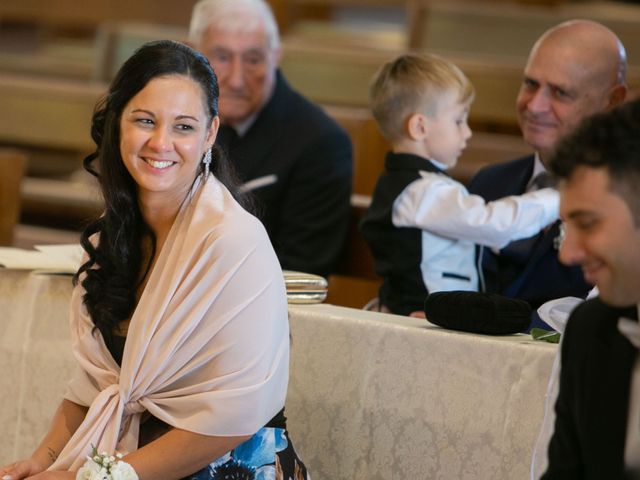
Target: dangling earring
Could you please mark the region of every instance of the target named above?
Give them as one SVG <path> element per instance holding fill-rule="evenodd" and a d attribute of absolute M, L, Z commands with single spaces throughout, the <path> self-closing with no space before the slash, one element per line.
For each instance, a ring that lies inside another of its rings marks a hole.
<path fill-rule="evenodd" d="M 212 147 L 208 148 L 205 153 L 202 161 L 204 165 L 204 178 L 207 179 L 209 175 L 209 170 L 212 159 Z"/>

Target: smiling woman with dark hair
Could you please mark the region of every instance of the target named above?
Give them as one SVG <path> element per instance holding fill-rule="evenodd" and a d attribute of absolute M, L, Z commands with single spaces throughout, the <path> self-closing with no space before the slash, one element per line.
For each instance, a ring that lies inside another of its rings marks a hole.
<path fill-rule="evenodd" d="M 54 418 L 49 432 L 31 457 L 0 469 L 2 478 L 70 479 L 83 477 L 95 461 L 86 458 L 93 451 L 123 454 L 108 478 L 118 479 L 241 478 L 306 478 L 306 469 L 297 457 L 287 434 L 284 407 L 288 378 L 289 336 L 285 290 L 281 269 L 262 224 L 243 208 L 225 157 L 213 146 L 219 126 L 217 78 L 205 58 L 187 46 L 169 40 L 143 45 L 123 66 L 93 116 L 92 136 L 98 148 L 84 163 L 99 180 L 106 205 L 104 214 L 88 226 L 81 239 L 87 257 L 77 274 L 71 309 L 71 334 L 79 367 Z"/>

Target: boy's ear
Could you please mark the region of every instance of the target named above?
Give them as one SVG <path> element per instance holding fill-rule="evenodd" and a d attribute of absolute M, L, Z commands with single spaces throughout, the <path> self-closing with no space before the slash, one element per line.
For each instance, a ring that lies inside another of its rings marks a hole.
<path fill-rule="evenodd" d="M 427 133 L 427 118 L 424 114 L 418 113 L 414 113 L 410 115 L 406 122 L 407 134 L 411 140 L 418 141 L 423 140 Z"/>

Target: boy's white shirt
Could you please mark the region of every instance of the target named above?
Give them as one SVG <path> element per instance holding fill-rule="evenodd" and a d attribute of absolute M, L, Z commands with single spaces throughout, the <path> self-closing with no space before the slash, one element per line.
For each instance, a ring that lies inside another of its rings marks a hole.
<path fill-rule="evenodd" d="M 558 218 L 559 196 L 554 189 L 544 189 L 518 196 L 512 196 L 493 202 L 486 203 L 482 197 L 470 194 L 462 184 L 447 176 L 433 172 L 419 171 L 421 177 L 407 186 L 394 202 L 392 210 L 392 224 L 397 227 L 413 227 L 422 229 L 422 252 L 421 269 L 424 282 L 430 292 L 450 290 L 477 290 L 477 272 L 475 264 L 475 244 L 498 248 L 502 248 L 511 241 L 532 236 Z"/>

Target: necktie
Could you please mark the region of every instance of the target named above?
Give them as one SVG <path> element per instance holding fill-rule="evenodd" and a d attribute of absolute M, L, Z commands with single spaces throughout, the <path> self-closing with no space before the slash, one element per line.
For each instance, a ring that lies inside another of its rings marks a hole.
<path fill-rule="evenodd" d="M 544 188 L 553 187 L 555 183 L 554 179 L 548 172 L 544 171 L 537 174 L 532 181 L 532 185 L 534 186 L 533 190 L 536 190 Z"/>

